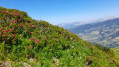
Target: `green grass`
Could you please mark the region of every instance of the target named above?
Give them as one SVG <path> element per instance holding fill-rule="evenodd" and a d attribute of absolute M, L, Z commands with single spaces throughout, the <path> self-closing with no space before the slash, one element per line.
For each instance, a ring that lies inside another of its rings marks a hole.
<path fill-rule="evenodd" d="M 119 61 L 119 48 L 112 48 L 113 51 L 116 57 L 116 59 L 117 57 Z"/>

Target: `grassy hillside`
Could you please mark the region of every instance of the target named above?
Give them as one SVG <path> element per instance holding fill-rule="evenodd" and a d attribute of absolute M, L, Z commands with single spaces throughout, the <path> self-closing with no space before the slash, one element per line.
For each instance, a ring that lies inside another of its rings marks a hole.
<path fill-rule="evenodd" d="M 28 16 L 26 12 L 21 11 L 14 9 L 8 9 L 1 7 L 0 8 L 0 66 L 15 67 L 26 67 L 24 66 L 33 67 L 86 67 L 84 66 L 91 67 L 118 67 L 119 65 L 118 60 L 116 61 L 115 57 L 110 49 L 99 47 L 101 46 L 96 46 L 96 47 L 90 43 L 81 39 L 76 35 L 72 33 L 67 30 L 57 26 L 52 25 L 47 22 L 43 21 L 37 21 Z"/>
<path fill-rule="evenodd" d="M 113 51 L 117 59 L 119 60 L 119 47 L 117 48 L 112 48 Z"/>

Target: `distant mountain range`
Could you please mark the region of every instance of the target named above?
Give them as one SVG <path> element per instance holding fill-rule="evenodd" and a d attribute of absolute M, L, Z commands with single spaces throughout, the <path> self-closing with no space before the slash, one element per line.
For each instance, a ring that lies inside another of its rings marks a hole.
<path fill-rule="evenodd" d="M 98 21 L 96 23 L 96 21 L 92 23 L 79 25 L 74 26 L 75 22 L 74 25 L 73 23 L 69 25 L 73 25 L 71 26 L 68 27 L 68 25 L 64 25 L 64 29 L 65 28 L 74 33 L 78 35 L 79 35 L 79 37 L 83 38 L 85 40 L 89 41 L 93 43 L 97 43 L 102 45 L 103 46 L 110 47 L 111 48 L 115 47 L 119 47 L 119 18 L 116 18 L 112 19 Z"/>
<path fill-rule="evenodd" d="M 57 25 L 66 29 L 69 29 L 77 27 L 82 25 L 89 24 L 94 24 L 98 23 L 111 19 L 115 19 L 115 17 L 111 17 L 107 18 L 95 20 L 83 22 L 79 21 L 80 22 L 75 22 L 65 23 L 57 24 Z"/>
<path fill-rule="evenodd" d="M 72 23 L 65 23 L 59 24 L 57 25 L 66 29 L 73 28 L 83 24 L 82 22 L 74 22 Z"/>

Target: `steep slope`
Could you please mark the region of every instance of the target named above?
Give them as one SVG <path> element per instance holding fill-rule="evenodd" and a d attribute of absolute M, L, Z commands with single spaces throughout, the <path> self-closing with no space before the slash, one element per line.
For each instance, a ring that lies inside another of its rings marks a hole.
<path fill-rule="evenodd" d="M 72 33 L 67 30 L 57 26 L 54 26 L 44 21 L 37 21 L 29 17 L 26 12 L 21 11 L 13 9 L 8 9 L 1 7 L 0 8 L 0 64 L 1 66 L 5 66 L 12 67 L 10 66 L 17 67 L 24 67 L 28 66 L 37 67 L 71 67 L 69 66 L 76 67 L 82 67 L 86 66 L 95 67 L 117 67 L 118 65 L 118 61 L 115 61 L 115 57 L 110 49 L 106 48 L 102 48 L 98 46 L 96 47 L 90 43 L 81 39 L 76 35 Z"/>
<path fill-rule="evenodd" d="M 74 33 L 79 35 L 79 37 L 83 38 L 83 39 L 91 42 L 94 43 L 102 44 L 104 46 L 112 48 L 115 47 L 119 47 L 119 18 L 114 18 L 116 19 L 112 19 L 104 21 L 99 23 L 99 22 L 94 24 L 94 23 L 84 25 L 80 26 L 78 26 L 74 28 L 68 29 L 72 32 L 74 32 Z"/>
<path fill-rule="evenodd" d="M 119 47 L 115 48 L 112 48 L 113 51 L 117 59 L 119 60 Z"/>

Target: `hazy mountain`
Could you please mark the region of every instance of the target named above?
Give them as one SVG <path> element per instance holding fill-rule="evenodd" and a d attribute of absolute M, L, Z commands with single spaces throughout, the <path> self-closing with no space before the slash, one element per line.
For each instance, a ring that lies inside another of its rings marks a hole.
<path fill-rule="evenodd" d="M 79 35 L 79 37 L 83 38 L 85 40 L 89 41 L 93 43 L 98 43 L 104 45 L 102 46 L 113 47 L 119 47 L 119 18 L 114 18 L 116 19 L 111 19 L 99 22 L 100 21 L 93 23 L 87 24 L 78 26 L 73 28 L 67 29 L 74 33 Z"/>
<path fill-rule="evenodd" d="M 114 17 L 111 17 L 107 18 L 99 19 L 95 20 L 82 22 L 80 21 L 81 22 L 77 22 L 65 23 L 57 24 L 57 25 L 66 29 L 71 29 L 82 25 L 89 24 L 93 24 L 100 23 L 107 20 L 116 18 Z"/>
<path fill-rule="evenodd" d="M 62 23 L 57 25 L 66 29 L 73 28 L 84 24 L 81 22 L 74 22 L 70 23 Z"/>

